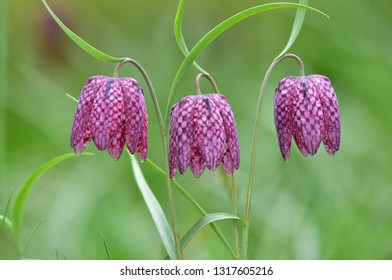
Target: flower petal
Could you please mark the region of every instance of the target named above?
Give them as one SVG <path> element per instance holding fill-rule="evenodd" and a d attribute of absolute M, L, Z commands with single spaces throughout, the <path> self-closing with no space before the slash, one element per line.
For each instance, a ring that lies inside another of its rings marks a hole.
<path fill-rule="evenodd" d="M 94 100 L 99 90 L 103 84 L 107 81 L 108 77 L 104 76 L 94 76 L 90 77 L 84 86 L 79 99 L 75 112 L 72 129 L 71 136 L 71 147 L 75 147 L 82 139 L 82 137 L 85 138 L 84 135 L 89 121 L 90 115 L 93 105 Z M 76 149 L 80 150 L 81 146 Z"/>
<path fill-rule="evenodd" d="M 214 170 L 216 169 L 225 150 L 226 137 L 222 118 L 218 107 L 210 100 L 208 96 L 199 96 L 195 105 L 194 114 L 194 136 L 200 149 L 200 153 L 209 169 Z"/>
<path fill-rule="evenodd" d="M 209 97 L 215 104 L 219 109 L 220 114 L 222 118 L 224 128 L 226 137 L 226 147 L 225 151 L 222 156 L 221 161 L 223 166 L 227 173 L 232 174 L 234 170 L 234 168 L 238 169 L 240 162 L 240 152 L 238 136 L 236 125 L 232 109 L 227 99 L 224 95 L 218 94 L 210 94 Z"/>
<path fill-rule="evenodd" d="M 89 124 L 87 124 L 85 131 L 83 135 L 80 140 L 76 144 L 73 148 L 75 153 L 78 154 L 82 153 L 84 149 L 85 149 L 87 145 L 90 141 L 92 137 L 91 136 L 91 132 L 89 126 Z"/>
<path fill-rule="evenodd" d="M 174 134 L 175 136 L 174 141 L 176 142 L 177 154 L 177 165 L 181 174 L 184 174 L 190 164 L 191 157 L 192 153 L 192 145 L 194 140 L 193 135 L 193 130 L 194 122 L 193 118 L 195 102 L 197 102 L 197 97 L 193 96 L 187 96 L 181 100 L 178 104 L 178 110 L 177 115 L 175 120 L 173 120 L 176 124 L 174 125 L 175 129 Z"/>
<path fill-rule="evenodd" d="M 121 78 L 121 85 L 123 89 L 124 97 L 125 119 L 125 139 L 129 150 L 133 155 L 136 150 L 139 141 L 140 131 L 142 126 L 142 122 L 144 117 L 144 113 L 142 109 L 145 105 L 144 96 L 136 80 L 129 78 Z"/>
<path fill-rule="evenodd" d="M 121 155 L 124 147 L 125 141 L 125 136 L 124 138 L 125 130 L 125 120 L 123 120 L 118 130 L 112 139 L 107 149 L 109 153 L 114 160 L 117 160 Z"/>
<path fill-rule="evenodd" d="M 282 156 L 284 161 L 288 161 L 290 157 L 290 152 L 291 142 L 293 131 L 292 116 L 293 118 L 293 97 L 297 94 L 296 83 L 296 77 L 288 77 L 281 80 L 278 86 L 275 91 L 274 102 L 274 116 L 276 129 L 278 137 L 278 140 Z"/>
<path fill-rule="evenodd" d="M 204 170 L 206 166 L 206 163 L 203 158 L 198 147 L 196 142 L 194 142 L 192 146 L 192 150 L 191 154 L 190 165 L 191 170 L 195 177 L 200 177 Z"/>
<path fill-rule="evenodd" d="M 293 135 L 296 142 L 303 155 L 309 154 L 314 155 L 317 151 L 321 142 L 324 131 L 324 123 L 323 112 L 319 96 L 316 85 L 306 77 L 302 77 L 297 79 L 296 89 L 298 90 L 293 99 L 293 115 L 294 119 L 293 128 Z"/>
<path fill-rule="evenodd" d="M 137 150 L 139 158 L 142 162 L 147 158 L 148 144 L 148 119 L 147 110 L 144 102 L 143 102 L 141 107 L 140 110 L 141 110 L 143 114 L 142 116 L 140 133 L 137 148 Z M 141 93 L 143 94 L 142 90 Z M 143 97 L 143 101 L 144 101 L 144 98 Z"/>
<path fill-rule="evenodd" d="M 170 119 L 170 127 L 169 154 L 169 161 L 170 177 L 174 179 L 177 169 L 177 150 L 176 133 L 178 124 L 177 120 L 178 108 L 178 104 L 176 104 L 171 108 Z"/>
<path fill-rule="evenodd" d="M 101 87 L 93 104 L 92 112 L 90 117 L 91 131 L 93 140 L 99 150 L 103 150 L 106 149 L 117 132 L 121 123 L 124 110 L 122 89 L 116 79 L 108 79 L 106 83 Z"/>
<path fill-rule="evenodd" d="M 317 86 L 319 93 L 320 98 L 324 116 L 325 132 L 323 135 L 323 139 L 324 145 L 328 154 L 332 155 L 339 149 L 340 145 L 340 137 L 341 121 L 339 109 L 338 102 L 335 92 L 329 79 L 326 77 L 319 75 L 312 75 L 314 76 L 309 76 L 314 82 Z"/>

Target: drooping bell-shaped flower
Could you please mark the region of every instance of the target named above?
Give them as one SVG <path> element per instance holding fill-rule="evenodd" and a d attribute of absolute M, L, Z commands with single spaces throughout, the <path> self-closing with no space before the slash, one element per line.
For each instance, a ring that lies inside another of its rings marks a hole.
<path fill-rule="evenodd" d="M 327 77 L 319 75 L 309 75 L 311 76 L 293 77 L 287 77 L 281 80 L 275 92 L 274 103 L 274 115 L 279 144 L 282 156 L 285 161 L 289 160 L 290 154 L 290 150 L 292 135 L 301 153 L 305 156 L 309 154 L 314 155 L 317 151 L 322 140 L 328 154 L 332 155 L 339 149 L 340 143 L 340 134 L 341 122 L 337 98 L 330 81 Z"/>
<path fill-rule="evenodd" d="M 85 148 L 91 139 L 99 150 L 103 150 L 107 149 L 111 156 L 116 160 L 120 158 L 125 143 L 132 155 L 136 150 L 141 161 L 145 160 L 147 155 L 148 129 L 148 120 L 143 91 L 139 86 L 136 80 L 129 78 L 112 78 L 105 76 L 92 76 L 86 83 L 81 93 L 75 113 L 71 135 L 71 146 L 77 154 L 81 153 Z"/>
<path fill-rule="evenodd" d="M 232 174 L 234 170 L 239 168 L 240 160 L 240 154 L 237 130 L 233 112 L 225 96 L 220 94 L 206 94 L 202 95 L 187 96 L 172 107 L 170 117 L 170 135 L 169 152 L 170 175 L 173 179 L 178 169 L 182 175 L 186 171 L 189 166 L 196 177 L 200 176 L 206 167 L 211 170 L 215 170 L 220 163 L 227 173 Z"/>

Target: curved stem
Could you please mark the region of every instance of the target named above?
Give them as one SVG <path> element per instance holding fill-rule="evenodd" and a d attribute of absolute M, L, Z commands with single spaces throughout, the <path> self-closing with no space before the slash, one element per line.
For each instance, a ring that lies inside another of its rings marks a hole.
<path fill-rule="evenodd" d="M 141 65 L 136 61 L 130 58 L 126 58 L 116 66 L 113 77 L 118 77 L 118 72 L 122 65 L 126 63 L 130 63 L 134 65 L 139 71 L 142 75 L 149 89 L 158 121 L 163 147 L 165 161 L 166 183 L 169 198 L 170 210 L 172 221 L 172 225 L 176 248 L 177 256 L 178 260 L 183 258 L 180 240 L 180 235 L 178 230 L 177 219 L 175 204 L 170 176 L 169 164 L 168 159 L 169 159 L 166 132 L 161 112 L 154 88 L 149 78 L 147 73 Z"/>
<path fill-rule="evenodd" d="M 257 106 L 256 115 L 253 133 L 251 152 L 250 164 L 250 168 L 249 172 L 247 189 L 245 211 L 245 223 L 243 228 L 242 243 L 242 257 L 247 259 L 248 249 L 249 223 L 250 219 L 251 199 L 252 189 L 254 177 L 255 162 L 256 158 L 257 148 L 257 144 L 259 136 L 262 109 L 263 97 L 265 92 L 273 70 L 280 62 L 287 58 L 293 58 L 299 63 L 300 67 L 300 73 L 303 77 L 304 73 L 304 66 L 300 58 L 293 54 L 287 54 L 282 56 L 275 59 L 270 66 L 267 71 L 263 80 L 258 99 Z"/>
<path fill-rule="evenodd" d="M 200 95 L 201 95 L 200 80 L 203 77 L 207 79 L 209 81 L 213 88 L 215 93 L 220 93 L 216 83 L 215 82 L 210 74 L 203 73 L 199 73 L 196 78 L 196 86 L 197 94 Z"/>
<path fill-rule="evenodd" d="M 231 200 L 232 208 L 232 214 L 235 216 L 237 216 L 237 188 L 235 172 L 234 171 L 232 175 L 231 175 L 232 195 L 232 202 Z M 240 259 L 239 236 L 238 238 L 238 225 L 236 220 L 233 220 L 233 232 L 234 244 L 236 259 Z"/>

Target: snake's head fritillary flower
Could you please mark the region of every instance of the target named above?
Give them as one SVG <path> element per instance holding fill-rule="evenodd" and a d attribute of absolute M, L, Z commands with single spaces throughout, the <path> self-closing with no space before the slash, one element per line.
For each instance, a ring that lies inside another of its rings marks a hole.
<path fill-rule="evenodd" d="M 125 143 L 132 155 L 136 150 L 141 161 L 145 160 L 147 155 L 148 127 L 148 120 L 143 91 L 139 86 L 136 80 L 129 78 L 112 78 L 105 76 L 93 76 L 86 82 L 79 99 L 74 118 L 71 136 L 71 145 L 74 149 L 75 153 L 80 154 L 85 148 L 91 139 L 100 151 L 107 149 L 111 156 L 116 160 L 120 158 Z"/>
<path fill-rule="evenodd" d="M 330 81 L 327 77 L 319 75 L 312 75 L 303 77 L 287 77 L 281 80 L 275 92 L 274 103 L 274 115 L 276 128 L 281 152 L 282 156 L 285 161 L 289 160 L 290 154 L 290 150 L 292 135 L 301 153 L 305 156 L 309 154 L 314 155 L 317 151 L 322 140 L 329 155 L 333 155 L 339 149 L 340 143 L 340 134 L 341 122 L 337 98 Z"/>
<path fill-rule="evenodd" d="M 206 167 L 211 170 L 215 170 L 220 163 L 227 173 L 232 174 L 234 170 L 239 168 L 240 160 L 240 154 L 238 137 L 234 115 L 226 97 L 220 94 L 206 94 L 202 95 L 187 96 L 172 107 L 170 117 L 170 142 L 169 146 L 170 150 L 169 156 L 170 172 L 171 178 L 174 178 L 177 170 L 182 174 L 186 171 L 189 166 L 196 177 L 200 176 Z"/>

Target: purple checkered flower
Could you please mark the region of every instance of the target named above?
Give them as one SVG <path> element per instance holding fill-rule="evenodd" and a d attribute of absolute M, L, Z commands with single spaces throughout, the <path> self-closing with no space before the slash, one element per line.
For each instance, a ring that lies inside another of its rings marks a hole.
<path fill-rule="evenodd" d="M 341 122 L 337 98 L 334 90 L 329 79 L 320 75 L 311 75 L 304 77 L 287 77 L 281 80 L 275 92 L 274 105 L 274 114 L 275 122 L 281 153 L 284 160 L 288 162 L 290 155 L 290 150 L 292 135 L 301 153 L 305 156 L 309 154 L 314 155 L 317 151 L 322 140 L 329 155 L 333 155 L 339 149 L 340 143 L 340 132 Z"/>
<path fill-rule="evenodd" d="M 196 178 L 200 176 L 206 167 L 211 170 L 215 170 L 220 163 L 227 173 L 232 174 L 234 170 L 239 168 L 240 160 L 240 152 L 236 125 L 233 113 L 226 97 L 220 94 L 205 94 L 185 97 L 177 104 L 172 107 L 170 117 L 170 152 L 169 156 L 170 172 L 171 178 L 174 178 L 177 170 L 182 174 L 186 171 L 189 165 Z"/>
<path fill-rule="evenodd" d="M 92 76 L 86 83 L 79 99 L 74 118 L 71 136 L 71 146 L 77 154 L 81 153 L 85 148 L 91 139 L 99 150 L 103 150 L 107 149 L 111 156 L 116 160 L 120 157 L 125 143 L 132 154 L 137 150 L 140 160 L 145 160 L 147 155 L 148 127 L 148 120 L 143 91 L 139 86 L 136 80 L 129 78 L 112 78 L 105 76 Z"/>

